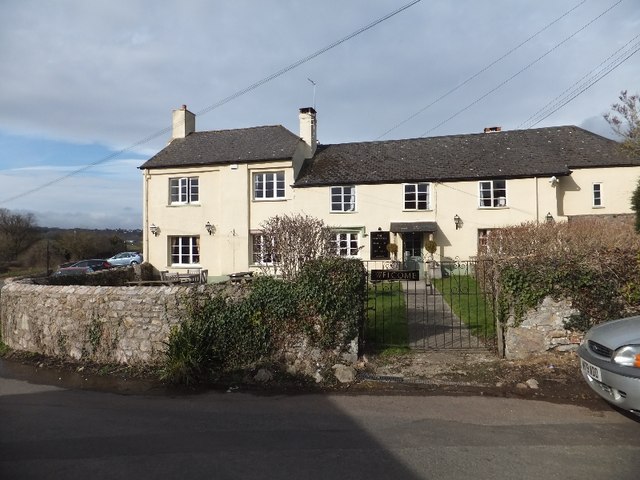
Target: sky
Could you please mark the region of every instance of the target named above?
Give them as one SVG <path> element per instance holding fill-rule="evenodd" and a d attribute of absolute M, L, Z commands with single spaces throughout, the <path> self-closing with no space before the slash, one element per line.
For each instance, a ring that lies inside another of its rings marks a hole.
<path fill-rule="evenodd" d="M 298 108 L 314 106 L 318 113 L 318 140 L 325 144 L 477 133 L 489 126 L 501 126 L 503 130 L 574 125 L 611 137 L 612 132 L 602 117 L 623 91 L 640 92 L 640 53 L 631 54 L 640 48 L 640 0 L 493 0 L 487 3 L 474 0 L 233 0 L 114 0 L 107 2 L 79 0 L 1 0 L 0 13 L 0 207 L 20 214 L 32 213 L 39 226 L 69 228 L 142 228 L 142 174 L 138 167 L 167 144 L 170 136 L 171 111 L 184 104 L 196 115 L 196 131 L 281 125 L 298 134 Z"/>

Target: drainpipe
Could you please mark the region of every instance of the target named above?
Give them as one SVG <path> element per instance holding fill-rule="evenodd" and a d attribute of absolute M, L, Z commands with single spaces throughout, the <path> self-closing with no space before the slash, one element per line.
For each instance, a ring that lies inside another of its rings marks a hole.
<path fill-rule="evenodd" d="M 149 256 L 149 230 L 148 207 L 149 200 L 148 197 L 148 187 L 149 181 L 151 176 L 148 169 L 145 169 L 143 172 L 144 186 L 143 184 L 143 237 L 144 241 L 143 248 L 143 258 L 148 262 L 150 261 Z"/>

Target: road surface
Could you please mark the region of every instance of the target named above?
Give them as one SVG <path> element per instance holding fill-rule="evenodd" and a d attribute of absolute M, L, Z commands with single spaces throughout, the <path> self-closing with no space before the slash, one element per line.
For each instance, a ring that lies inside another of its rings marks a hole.
<path fill-rule="evenodd" d="M 23 380 L 0 378 L 0 479 L 14 479 L 362 479 L 575 479 L 596 478 L 637 479 L 640 468 L 640 423 L 613 410 L 593 411 L 580 407 L 527 400 L 477 397 L 367 395 L 293 395 L 257 396 L 237 392 L 208 392 L 195 395 L 126 395 L 33 384 Z"/>

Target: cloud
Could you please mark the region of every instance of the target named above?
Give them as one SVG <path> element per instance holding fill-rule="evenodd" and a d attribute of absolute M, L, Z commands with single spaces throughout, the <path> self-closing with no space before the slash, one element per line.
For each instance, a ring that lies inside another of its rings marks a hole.
<path fill-rule="evenodd" d="M 90 185 L 64 180 L 68 191 L 78 188 L 90 208 L 120 212 L 120 194 L 131 204 L 141 203 L 138 165 L 167 144 L 172 110 L 185 103 L 196 113 L 385 15 L 398 6 L 382 0 L 303 2 L 291 0 L 237 0 L 233 2 L 136 0 L 125 3 L 60 0 L 55 3 L 25 0 L 18 2 L 0 2 L 0 60 L 4 66 L 0 96 L 0 146 L 3 152 L 2 190 L 17 193 L 15 171 L 7 178 L 7 169 L 29 168 L 61 172 L 98 161 L 117 151 L 126 152 L 83 173 L 82 178 L 103 177 Z M 314 102 L 313 87 L 306 78 L 314 79 L 319 139 L 324 143 L 373 140 L 478 72 L 483 72 L 462 88 L 411 119 L 385 138 L 481 132 L 489 124 L 512 130 L 572 85 L 640 31 L 637 2 L 626 1 L 587 25 L 614 2 L 562 2 L 543 0 L 534 3 L 496 0 L 490 4 L 468 0 L 450 1 L 423 1 L 341 45 L 225 105 L 197 118 L 197 130 L 223 129 L 280 124 L 297 133 L 297 109 Z M 635 56 L 538 126 L 569 124 L 592 125 L 592 118 L 606 110 L 622 89 L 637 90 L 640 64 Z M 16 208 L 57 205 L 54 211 L 84 212 L 79 203 L 67 202 L 63 191 L 52 188 L 9 205 Z M 578 4 L 575 10 L 503 60 L 483 71 L 488 65 Z M 137 187 L 125 193 L 117 176 L 130 177 Z M 20 177 L 21 189 L 38 186 L 34 178 Z M 142 161 L 121 162 L 119 158 L 139 156 Z M 3 145 L 3 136 L 21 139 Z M 572 33 L 579 31 L 571 40 L 557 46 Z M 526 68 L 548 50 L 547 56 Z"/>

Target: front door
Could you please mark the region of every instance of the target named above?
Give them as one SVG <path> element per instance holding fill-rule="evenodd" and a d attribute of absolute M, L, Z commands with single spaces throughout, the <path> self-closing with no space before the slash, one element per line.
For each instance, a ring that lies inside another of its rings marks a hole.
<path fill-rule="evenodd" d="M 402 234 L 403 246 L 403 252 L 404 268 L 408 270 L 419 270 L 421 279 L 423 275 L 423 260 L 422 256 L 423 236 L 423 232 L 407 232 Z"/>

